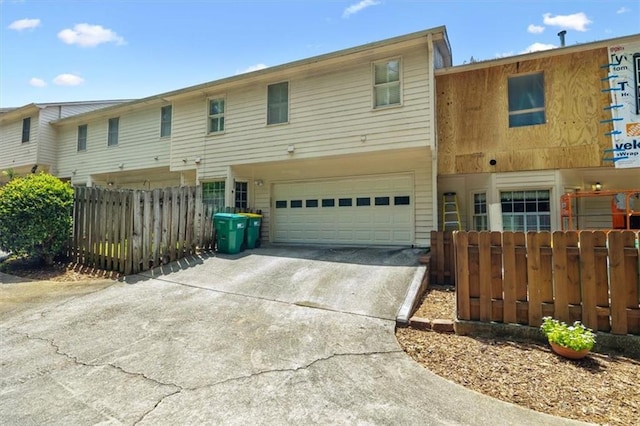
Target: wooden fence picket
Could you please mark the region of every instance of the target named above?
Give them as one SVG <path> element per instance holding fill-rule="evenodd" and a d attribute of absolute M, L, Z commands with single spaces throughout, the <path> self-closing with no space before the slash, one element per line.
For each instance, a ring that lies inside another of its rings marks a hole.
<path fill-rule="evenodd" d="M 487 232 L 455 231 L 453 235 L 456 258 L 455 272 L 458 319 L 487 322 L 492 321 L 523 324 L 536 327 L 540 325 L 542 317 L 549 315 L 568 323 L 579 320 L 591 329 L 619 334 L 640 334 L 640 233 L 636 231 L 597 231 L 515 232 L 504 232 L 500 236 Z M 451 264 L 445 264 L 444 269 L 451 268 Z M 439 236 L 432 234 L 432 242 Z"/>
<path fill-rule="evenodd" d="M 73 223 L 73 231 L 67 245 L 67 254 L 74 262 L 127 274 L 141 272 L 171 260 L 175 260 L 195 253 L 197 249 L 210 250 L 213 246 L 212 218 L 209 206 L 202 206 L 202 187 L 192 187 L 157 189 L 152 191 L 112 190 L 88 187 L 77 187 L 74 194 Z"/>

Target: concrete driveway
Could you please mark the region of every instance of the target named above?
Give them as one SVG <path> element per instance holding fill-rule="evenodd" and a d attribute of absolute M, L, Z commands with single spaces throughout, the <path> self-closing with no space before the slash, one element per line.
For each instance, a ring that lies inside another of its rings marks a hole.
<path fill-rule="evenodd" d="M 4 308 L 0 311 L 2 348 L 0 354 L 0 418 L 4 424 L 300 424 L 381 424 L 388 425 L 445 424 L 568 424 L 572 423 L 488 398 L 439 378 L 412 361 L 400 348 L 394 336 L 395 317 L 417 269 L 417 251 L 409 249 L 373 249 L 293 247 L 272 246 L 232 256 L 224 255 L 188 259 L 118 283 L 77 286 L 40 283 L 5 283 L 0 288 Z"/>

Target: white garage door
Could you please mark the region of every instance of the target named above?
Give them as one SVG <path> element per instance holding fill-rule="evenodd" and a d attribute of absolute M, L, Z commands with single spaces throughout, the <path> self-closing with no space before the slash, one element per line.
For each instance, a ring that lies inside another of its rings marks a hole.
<path fill-rule="evenodd" d="M 325 243 L 371 245 L 411 245 L 413 240 L 414 210 L 413 177 L 409 175 L 395 175 L 342 180 L 320 181 L 275 184 L 274 189 L 273 207 L 274 225 L 274 241 L 293 243 Z"/>

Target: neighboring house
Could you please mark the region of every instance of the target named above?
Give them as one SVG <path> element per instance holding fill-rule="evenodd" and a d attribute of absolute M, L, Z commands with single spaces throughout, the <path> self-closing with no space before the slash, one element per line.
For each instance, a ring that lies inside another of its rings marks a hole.
<path fill-rule="evenodd" d="M 437 228 L 434 69 L 451 66 L 451 51 L 444 26 L 169 92 L 52 122 L 58 136 L 57 174 L 77 185 L 104 185 L 127 188 L 151 188 L 187 184 L 203 185 L 204 201 L 216 207 L 229 206 L 263 211 L 263 239 L 271 242 L 429 246 L 431 230 Z"/>
<path fill-rule="evenodd" d="M 135 189 L 152 189 L 196 184 L 196 170 L 176 171 L 170 170 L 170 151 L 172 124 L 172 106 L 161 96 L 116 105 L 98 110 L 65 118 L 51 123 L 56 130 L 58 143 L 58 176 L 70 179 L 73 185 L 80 185 Z"/>
<path fill-rule="evenodd" d="M 24 175 L 33 171 L 44 171 L 57 175 L 57 141 L 55 129 L 50 126 L 49 122 L 76 114 L 106 107 L 123 101 L 114 101 L 71 102 L 59 103 L 33 103 L 17 108 L 1 108 L 0 113 L 0 171 L 11 171 L 17 175 Z M 7 176 L 0 174 L 0 184 L 7 181 Z"/>
<path fill-rule="evenodd" d="M 556 230 L 561 228 L 560 198 L 565 192 L 593 190 L 597 182 L 603 190 L 630 190 L 640 188 L 640 164 L 613 160 L 620 157 L 624 145 L 630 158 L 640 155 L 640 145 L 634 148 L 640 134 L 639 97 L 639 81 L 640 34 L 631 36 L 441 69 L 436 71 L 438 147 L 438 190 L 441 204 L 443 193 L 456 192 L 463 230 Z M 611 197 L 581 198 L 572 210 L 579 212 L 579 229 L 612 228 Z M 626 128 L 620 128 L 618 122 L 627 121 Z M 627 64 L 619 65 L 623 57 Z"/>

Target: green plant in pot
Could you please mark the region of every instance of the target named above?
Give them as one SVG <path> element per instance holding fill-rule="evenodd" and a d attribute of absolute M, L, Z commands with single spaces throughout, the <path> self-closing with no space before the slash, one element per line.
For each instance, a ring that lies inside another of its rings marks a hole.
<path fill-rule="evenodd" d="M 547 338 L 553 351 L 559 355 L 572 359 L 579 359 L 585 357 L 593 347 L 596 341 L 596 335 L 592 330 L 586 327 L 579 321 L 574 322 L 572 326 L 551 317 L 544 317 L 541 327 L 542 332 Z"/>

